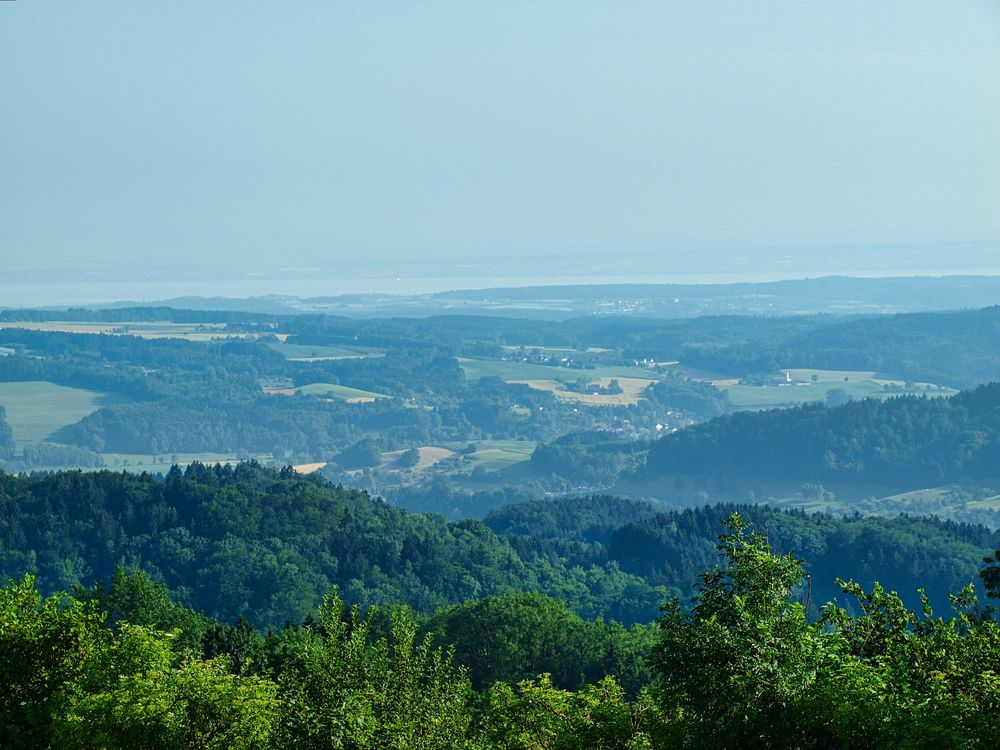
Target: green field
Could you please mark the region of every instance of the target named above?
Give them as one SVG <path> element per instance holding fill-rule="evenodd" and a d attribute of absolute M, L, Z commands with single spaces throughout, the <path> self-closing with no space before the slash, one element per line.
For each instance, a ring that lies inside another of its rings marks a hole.
<path fill-rule="evenodd" d="M 332 346 L 280 343 L 269 343 L 268 347 L 280 353 L 288 359 L 299 360 L 326 360 L 356 358 L 362 358 L 374 355 L 369 350 Z"/>
<path fill-rule="evenodd" d="M 563 382 L 574 382 L 582 378 L 593 380 L 601 378 L 641 378 L 658 381 L 659 377 L 654 371 L 642 368 L 625 366 L 605 366 L 583 369 L 560 367 L 530 363 L 470 358 L 459 358 L 460 363 L 468 379 L 474 380 L 484 377 L 498 377 L 506 381 L 539 380 L 557 380 Z"/>
<path fill-rule="evenodd" d="M 567 352 L 577 352 L 578 350 L 572 347 L 553 347 L 538 345 L 525 345 L 521 346 L 515 345 L 504 345 L 500 347 L 506 351 L 515 352 L 519 351 L 532 352 L 541 352 L 561 355 Z"/>
<path fill-rule="evenodd" d="M 351 401 L 357 399 L 366 400 L 388 398 L 392 397 L 385 394 L 339 385 L 323 383 L 314 383 L 298 387 L 298 391 L 306 395 L 322 396 L 347 401 Z"/>
<path fill-rule="evenodd" d="M 787 368 L 780 371 L 781 374 L 788 373 L 793 380 L 810 380 L 814 375 L 819 383 L 832 381 L 843 382 L 845 377 L 848 378 L 848 382 L 856 381 L 875 380 L 877 373 L 869 371 L 827 370 L 804 368 Z"/>
<path fill-rule="evenodd" d="M 886 391 L 884 386 L 893 385 L 903 388 L 906 384 L 900 380 L 875 378 L 873 372 L 794 369 L 779 371 L 789 373 L 793 379 L 808 381 L 788 384 L 762 386 L 734 384 L 718 384 L 719 388 L 726 391 L 733 406 L 744 409 L 755 409 L 794 405 L 825 400 L 829 390 L 841 389 L 855 399 L 872 398 L 887 398 L 904 394 L 898 391 Z M 938 396 L 952 396 L 958 391 L 930 384 L 918 383 L 919 390 L 905 392 L 919 395 Z M 816 382 L 811 381 L 812 374 L 817 376 Z"/>
<path fill-rule="evenodd" d="M 128 402 L 127 398 L 94 391 L 63 386 L 44 381 L 0 382 L 0 404 L 6 408 L 8 421 L 13 431 L 15 440 L 20 444 L 44 440 L 63 427 L 73 424 L 103 406 Z"/>
<path fill-rule="evenodd" d="M 537 444 L 533 441 L 515 440 L 482 440 L 475 441 L 476 451 L 468 455 L 474 462 L 473 466 L 481 466 L 492 471 L 508 467 L 513 464 L 529 460 Z M 461 455 L 462 449 L 466 447 L 469 443 L 453 443 L 448 446 Z"/>
<path fill-rule="evenodd" d="M 846 382 L 840 381 L 823 381 L 815 383 L 772 386 L 734 385 L 723 385 L 718 387 L 726 391 L 733 406 L 747 409 L 773 407 L 825 400 L 827 392 L 840 387 L 855 399 L 887 396 L 881 385 L 873 381 Z"/>
<path fill-rule="evenodd" d="M 978 500 L 969 501 L 968 504 L 970 507 L 994 510 L 1000 510 L 1000 495 L 996 495 Z"/>

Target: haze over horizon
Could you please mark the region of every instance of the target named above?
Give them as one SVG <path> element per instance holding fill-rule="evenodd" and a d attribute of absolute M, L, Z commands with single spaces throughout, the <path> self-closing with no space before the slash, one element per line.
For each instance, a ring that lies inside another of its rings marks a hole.
<path fill-rule="evenodd" d="M 0 5 L 0 51 L 5 95 L 0 100 L 0 242 L 7 279 L 0 283 L 0 303 L 23 304 L 15 294 L 47 274 L 55 284 L 36 303 L 98 301 L 89 297 L 154 287 L 181 294 L 219 284 L 220 293 L 303 290 L 326 283 L 328 292 L 432 290 L 459 279 L 480 286 L 609 279 L 718 280 L 788 278 L 835 273 L 878 275 L 1000 273 L 1000 7 L 992 2 L 787 3 L 638 4 L 510 3 L 492 7 L 459 4 L 221 2 L 194 6 L 151 6 L 110 0 L 67 6 L 20 0 Z"/>

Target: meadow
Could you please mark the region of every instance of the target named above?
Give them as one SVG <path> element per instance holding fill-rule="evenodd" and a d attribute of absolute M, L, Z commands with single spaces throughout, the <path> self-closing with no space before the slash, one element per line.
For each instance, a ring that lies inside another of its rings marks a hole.
<path fill-rule="evenodd" d="M 533 441 L 515 440 L 482 440 L 475 443 L 476 449 L 471 455 L 477 465 L 491 471 L 505 468 L 514 464 L 529 460 L 537 444 Z"/>
<path fill-rule="evenodd" d="M 441 461 L 456 455 L 455 451 L 448 448 L 436 446 L 422 446 L 417 449 L 419 456 L 419 461 L 410 469 L 418 471 L 430 468 Z M 396 463 L 408 450 L 396 450 L 381 453 L 381 467 L 386 468 L 394 468 Z"/>
<path fill-rule="evenodd" d="M 650 385 L 658 381 L 652 379 L 623 377 L 619 378 L 604 377 L 590 381 L 602 387 L 608 387 L 612 380 L 617 380 L 622 390 L 620 394 L 583 393 L 566 390 L 564 383 L 556 380 L 538 380 L 508 381 L 514 383 L 522 383 L 538 390 L 550 392 L 558 398 L 586 405 L 597 406 L 627 406 L 636 404 L 639 400 L 643 391 Z"/>
<path fill-rule="evenodd" d="M 288 359 L 296 361 L 319 361 L 370 357 L 382 355 L 367 349 L 305 344 L 275 343 L 269 343 L 268 347 L 280 353 Z"/>
<path fill-rule="evenodd" d="M 297 390 L 306 395 L 313 395 L 341 400 L 351 403 L 358 403 L 371 402 L 377 399 L 392 398 L 385 394 L 336 384 L 320 383 L 313 383 L 301 386 Z"/>
<path fill-rule="evenodd" d="M 658 375 L 652 370 L 638 367 L 624 366 L 602 366 L 590 368 L 574 368 L 554 366 L 523 362 L 473 358 L 459 358 L 459 362 L 469 380 L 474 380 L 484 377 L 497 377 L 508 382 L 543 380 L 554 380 L 562 382 L 574 382 L 580 379 L 595 380 L 603 378 L 631 378 L 651 380 L 659 380 Z"/>
<path fill-rule="evenodd" d="M 478 440 L 480 441 L 446 443 L 439 445 L 425 445 L 417 448 L 421 459 L 412 469 L 418 471 L 430 469 L 441 462 L 450 459 L 454 459 L 447 466 L 438 467 L 446 474 L 454 478 L 467 477 L 471 472 L 480 467 L 485 470 L 494 471 L 507 468 L 515 464 L 528 461 L 537 444 L 533 441 L 515 440 Z M 396 463 L 406 451 L 401 449 L 381 453 L 381 468 L 390 470 L 397 468 Z M 475 449 L 469 450 L 470 444 Z"/>
<path fill-rule="evenodd" d="M 825 400 L 829 391 L 836 389 L 844 390 L 852 399 L 877 398 L 887 398 L 907 394 L 934 396 L 952 396 L 958 391 L 931 383 L 908 383 L 899 379 L 879 377 L 877 373 L 868 371 L 822 370 L 791 368 L 776 372 L 775 376 L 780 377 L 788 373 L 793 382 L 788 384 L 768 385 L 749 385 L 725 381 L 716 381 L 715 386 L 727 392 L 731 404 L 737 409 L 759 409 L 798 405 L 806 403 Z"/>
<path fill-rule="evenodd" d="M 117 395 L 59 385 L 44 381 L 26 381 L 22 382 L 0 382 L 0 404 L 6 408 L 8 422 L 12 428 L 15 440 L 20 447 L 27 442 L 35 442 L 48 439 L 61 428 L 75 423 L 103 406 L 127 402 L 128 398 Z"/>

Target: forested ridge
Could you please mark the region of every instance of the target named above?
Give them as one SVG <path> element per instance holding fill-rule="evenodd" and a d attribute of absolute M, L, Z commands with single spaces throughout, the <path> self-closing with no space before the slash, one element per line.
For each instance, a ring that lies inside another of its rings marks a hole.
<path fill-rule="evenodd" d="M 992 747 L 1000 727 L 1000 628 L 967 588 L 953 596 L 951 615 L 935 614 L 927 602 L 915 613 L 882 587 L 839 581 L 852 609 L 827 604 L 813 621 L 795 595 L 804 582 L 802 566 L 791 554 L 779 555 L 735 513 L 716 546 L 722 564 L 702 573 L 691 602 L 667 601 L 655 628 L 627 631 L 581 620 L 551 600 L 534 595 L 493 598 L 443 610 L 425 619 L 402 607 L 385 611 L 348 608 L 335 590 L 304 620 L 259 634 L 247 622 L 221 623 L 171 601 L 168 590 L 143 574 L 117 570 L 109 584 L 43 598 L 29 575 L 0 590 L 0 740 L 5 746 L 79 748 L 508 748 L 791 748 Z M 996 595 L 999 550 L 982 575 Z M 536 677 L 522 677 L 530 669 L 545 670 Z"/>
<path fill-rule="evenodd" d="M 981 527 L 929 519 L 843 518 L 746 506 L 719 506 L 657 514 L 646 504 L 606 497 L 558 498 L 505 507 L 480 521 L 448 522 L 439 515 L 410 513 L 358 491 L 333 486 L 314 476 L 302 477 L 289 470 L 266 469 L 252 462 L 229 466 L 195 464 L 162 477 L 104 471 L 0 476 L 0 576 L 17 578 L 30 571 L 48 592 L 108 579 L 119 564 L 142 569 L 164 582 L 202 612 L 231 621 L 243 615 L 259 626 L 303 618 L 324 591 L 337 584 L 348 600 L 362 605 L 404 603 L 424 612 L 486 596 L 535 591 L 552 594 L 587 619 L 599 616 L 628 624 L 651 621 L 667 593 L 688 597 L 698 572 L 716 563 L 714 540 L 720 522 L 735 509 L 768 530 L 776 549 L 797 551 L 817 581 L 817 601 L 833 597 L 832 579 L 838 575 L 869 583 L 876 579 L 904 594 L 913 605 L 916 587 L 924 586 L 935 604 L 946 603 L 948 593 L 974 579 L 981 558 L 1000 545 L 1000 534 Z"/>
<path fill-rule="evenodd" d="M 588 549 L 573 564 L 555 554 L 519 555 L 509 543 L 478 521 L 448 522 L 439 515 L 410 513 L 369 497 L 366 492 L 327 485 L 322 479 L 264 468 L 254 463 L 210 467 L 195 463 L 183 471 L 175 469 L 164 478 L 146 474 L 71 471 L 44 475 L 0 475 L 0 577 L 17 577 L 31 571 L 48 591 L 107 578 L 119 563 L 144 569 L 182 593 L 188 602 L 210 615 L 230 619 L 244 615 L 260 626 L 301 618 L 331 586 L 337 584 L 354 603 L 405 603 L 423 611 L 484 596 L 525 591 L 549 592 L 562 598 L 585 617 L 602 616 L 627 623 L 651 621 L 666 590 L 620 571 L 600 554 Z"/>
<path fill-rule="evenodd" d="M 931 486 L 948 482 L 996 480 L 1000 475 L 1000 384 L 992 383 L 947 398 L 897 397 L 882 401 L 871 399 L 852 402 L 831 409 L 818 403 L 790 409 L 728 415 L 666 436 L 651 445 L 645 471 L 652 476 L 676 474 L 716 473 L 725 476 L 788 478 L 806 481 L 861 481 L 906 487 Z"/>

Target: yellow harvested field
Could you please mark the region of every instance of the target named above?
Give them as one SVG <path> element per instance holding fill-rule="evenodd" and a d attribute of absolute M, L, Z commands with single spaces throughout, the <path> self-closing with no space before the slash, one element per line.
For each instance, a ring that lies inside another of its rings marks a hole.
<path fill-rule="evenodd" d="M 13 328 L 51 332 L 82 333 L 116 335 L 130 335 L 150 339 L 174 338 L 200 342 L 205 342 L 233 338 L 243 338 L 243 335 L 227 332 L 223 323 L 197 324 L 177 324 L 166 321 L 105 323 L 69 321 L 15 321 L 13 322 L 0 322 L 0 329 Z"/>
<path fill-rule="evenodd" d="M 307 474 L 312 473 L 321 469 L 327 465 L 326 462 L 313 463 L 301 464 L 293 466 L 294 472 L 301 474 Z"/>
<path fill-rule="evenodd" d="M 455 451 L 446 448 L 433 446 L 423 446 L 418 448 L 420 456 L 420 460 L 414 469 L 419 470 L 428 468 L 445 459 L 456 455 Z M 391 466 L 407 451 L 403 450 L 381 453 L 381 460 L 382 466 Z"/>
<path fill-rule="evenodd" d="M 0 322 L 0 328 L 19 328 L 29 330 L 76 333 L 113 333 L 120 324 L 109 324 L 73 322 L 47 321 L 43 322 L 31 321 L 15 321 L 13 322 Z"/>
<path fill-rule="evenodd" d="M 529 380 L 509 381 L 516 383 L 524 384 L 537 390 L 550 392 L 558 398 L 569 401 L 574 401 L 585 405 L 618 406 L 634 405 L 642 398 L 641 394 L 644 389 L 657 381 L 653 379 L 631 378 L 617 378 L 623 393 L 608 395 L 589 393 L 579 393 L 567 390 L 565 384 L 555 380 Z M 605 387 L 610 386 L 611 378 L 599 378 L 592 381 L 600 386 Z"/>

